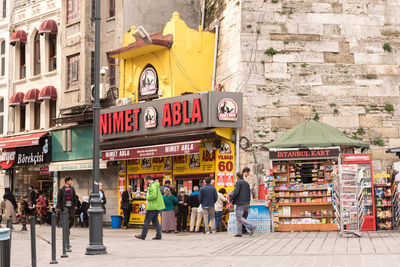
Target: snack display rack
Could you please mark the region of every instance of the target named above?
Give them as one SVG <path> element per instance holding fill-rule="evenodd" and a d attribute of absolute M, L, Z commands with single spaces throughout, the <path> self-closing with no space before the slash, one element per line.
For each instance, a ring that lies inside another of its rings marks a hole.
<path fill-rule="evenodd" d="M 375 185 L 375 191 L 376 225 L 376 230 L 388 230 L 393 229 L 394 222 L 395 218 L 394 217 L 398 210 L 394 210 L 393 201 L 397 201 L 397 195 L 393 198 L 395 192 L 392 190 L 395 189 L 397 192 L 397 188 L 394 188 L 391 181 L 391 176 L 385 173 L 381 173 L 374 176 Z"/>
<path fill-rule="evenodd" d="M 361 229 L 364 221 L 363 212 L 364 205 L 363 184 L 363 176 L 361 172 L 358 168 L 357 164 L 343 164 L 341 168 L 340 174 L 335 182 L 335 209 L 338 223 L 340 227 L 341 234 L 351 234 L 355 236 L 360 236 L 359 232 Z"/>
<path fill-rule="evenodd" d="M 400 193 L 398 189 L 398 185 L 399 183 L 398 181 L 394 181 L 392 187 L 392 196 L 393 194 L 392 203 L 393 222 L 393 229 L 398 229 L 400 224 Z"/>
<path fill-rule="evenodd" d="M 335 165 L 337 169 L 337 161 L 315 161 L 291 162 L 274 162 L 271 178 L 275 186 L 274 189 L 273 202 L 275 207 L 274 212 L 274 225 L 275 231 L 309 231 L 318 230 L 323 231 L 338 230 L 337 226 L 334 221 L 335 216 L 332 205 L 332 197 L 329 183 L 332 181 L 331 174 Z"/>

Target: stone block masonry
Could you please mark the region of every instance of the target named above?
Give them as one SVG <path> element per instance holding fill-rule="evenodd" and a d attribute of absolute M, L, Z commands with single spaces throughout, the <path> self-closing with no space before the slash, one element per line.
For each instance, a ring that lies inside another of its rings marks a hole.
<path fill-rule="evenodd" d="M 293 126 L 310 118 L 318 119 L 370 144 L 372 151 L 378 152 L 374 164 L 378 171 L 385 168 L 397 158 L 382 152 L 390 146 L 400 145 L 399 123 L 400 119 L 400 44 L 400 5 L 398 1 L 354 0 L 311 0 L 307 1 L 289 0 L 266 1 L 262 0 L 244 0 L 240 1 L 216 0 L 223 9 L 214 18 L 221 23 L 220 42 L 218 58 L 217 83 L 222 83 L 227 91 L 240 91 L 244 93 L 246 129 L 242 130 L 242 135 L 248 137 L 257 150 L 260 145 L 276 139 Z M 241 151 L 241 166 L 255 164 L 253 154 Z M 259 152 L 265 164 L 268 152 Z M 376 145 L 378 138 L 385 142 L 383 147 Z"/>

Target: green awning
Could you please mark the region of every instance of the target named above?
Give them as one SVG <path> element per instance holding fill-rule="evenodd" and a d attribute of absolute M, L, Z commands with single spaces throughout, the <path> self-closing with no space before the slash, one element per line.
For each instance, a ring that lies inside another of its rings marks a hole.
<path fill-rule="evenodd" d="M 340 131 L 335 128 L 328 125 L 311 119 L 303 123 L 296 126 L 289 130 L 282 136 L 278 139 L 268 144 L 263 145 L 263 147 L 268 149 L 275 148 L 290 148 L 313 147 L 321 147 L 344 146 L 357 147 L 364 148 L 368 148 L 369 144 L 364 142 L 347 136 Z"/>

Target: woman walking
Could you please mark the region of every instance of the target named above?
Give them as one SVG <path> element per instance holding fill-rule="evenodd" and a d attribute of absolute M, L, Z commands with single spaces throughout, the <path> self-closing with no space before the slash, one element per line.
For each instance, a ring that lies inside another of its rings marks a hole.
<path fill-rule="evenodd" d="M 163 198 L 165 206 L 165 209 L 162 210 L 162 217 L 161 215 L 162 221 L 162 231 L 168 233 L 172 231 L 176 231 L 175 213 L 174 209 L 178 202 L 178 199 L 174 196 L 171 193 L 169 188 L 165 188 Z"/>

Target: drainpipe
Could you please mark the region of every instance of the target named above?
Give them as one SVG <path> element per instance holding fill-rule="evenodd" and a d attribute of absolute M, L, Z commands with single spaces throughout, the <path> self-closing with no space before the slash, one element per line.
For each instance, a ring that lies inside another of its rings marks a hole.
<path fill-rule="evenodd" d="M 240 164 L 239 159 L 240 159 L 239 155 L 240 151 L 239 141 L 240 137 L 240 132 L 239 134 L 240 129 L 238 128 L 236 128 L 235 131 L 235 164 L 235 172 L 234 177 L 236 177 L 236 173 L 239 172 L 240 168 Z"/>
<path fill-rule="evenodd" d="M 215 30 L 215 40 L 214 57 L 213 67 L 212 84 L 212 91 L 215 91 L 216 76 L 217 60 L 218 49 L 219 33 L 219 25 L 216 25 Z"/>
<path fill-rule="evenodd" d="M 206 4 L 206 0 L 203 0 L 202 3 L 202 8 L 201 6 L 202 10 L 201 23 L 202 28 L 204 29 L 205 23 L 205 18 Z"/>

